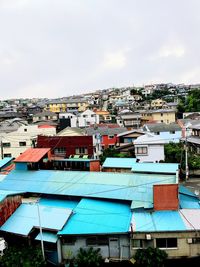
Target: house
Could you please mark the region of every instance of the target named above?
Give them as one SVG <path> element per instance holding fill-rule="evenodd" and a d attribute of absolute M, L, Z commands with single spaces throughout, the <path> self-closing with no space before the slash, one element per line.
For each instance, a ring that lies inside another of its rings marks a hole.
<path fill-rule="evenodd" d="M 130 112 L 126 113 L 124 112 L 120 114 L 117 118 L 117 122 L 119 125 L 124 127 L 134 129 L 132 128 L 138 129 L 140 126 L 141 121 L 141 117 L 140 113 L 136 113 Z"/>
<path fill-rule="evenodd" d="M 129 130 L 131 131 L 126 131 L 118 134 L 117 136 L 118 140 L 117 138 L 118 143 L 117 141 L 116 146 L 116 150 L 120 152 L 121 153 L 129 154 L 130 156 L 134 156 L 135 151 L 134 146 L 134 140 L 135 140 L 140 136 L 144 134 L 141 130 Z"/>
<path fill-rule="evenodd" d="M 153 110 L 143 111 L 141 115 L 142 115 L 141 120 L 146 121 L 162 122 L 167 124 L 174 123 L 175 121 L 175 110 L 171 109 L 159 109 L 157 110 Z"/>
<path fill-rule="evenodd" d="M 161 99 L 155 99 L 151 101 L 151 105 L 150 105 L 152 109 L 162 109 L 165 104 L 166 106 L 166 101 L 165 101 Z"/>
<path fill-rule="evenodd" d="M 142 130 L 145 132 L 152 133 L 155 135 L 159 135 L 160 137 L 161 138 L 167 140 L 165 141 L 174 142 L 179 142 L 182 136 L 182 130 L 180 126 L 178 124 L 174 123 L 167 124 L 163 123 L 148 123 L 143 125 Z"/>
<path fill-rule="evenodd" d="M 110 123 L 112 120 L 112 118 L 109 112 L 108 111 L 98 110 L 93 112 L 97 113 L 95 114 L 99 116 L 99 123 Z"/>
<path fill-rule="evenodd" d="M 199 155 L 200 153 L 200 122 L 199 124 L 193 125 L 188 128 L 191 130 L 192 130 L 191 136 L 186 136 L 187 145 L 189 146 L 190 151 L 192 151 L 194 153 Z"/>
<path fill-rule="evenodd" d="M 60 123 L 65 124 L 62 122 L 66 121 L 66 128 L 67 126 L 72 127 L 77 127 L 82 128 L 90 126 L 90 125 L 99 124 L 99 115 L 92 111 L 87 109 L 83 112 L 79 113 L 75 115 L 71 113 L 60 113 L 59 115 Z M 68 124 L 67 122 L 68 120 Z"/>
<path fill-rule="evenodd" d="M 49 111 L 45 111 L 43 112 L 34 114 L 32 117 L 33 123 L 41 121 L 57 121 L 58 117 L 56 113 L 54 112 Z"/>
<path fill-rule="evenodd" d="M 1 122 L 0 123 L 0 135 L 3 134 L 12 132 L 16 131 L 19 127 L 24 125 L 28 125 L 28 122 L 27 121 L 20 118 L 13 118 L 15 119 L 5 120 Z"/>
<path fill-rule="evenodd" d="M 67 108 L 67 106 L 66 101 L 62 100 L 51 100 L 47 102 L 45 108 L 48 111 L 58 113 L 62 112 L 66 112 Z"/>
<path fill-rule="evenodd" d="M 109 148 L 114 148 L 117 143 L 118 142 L 117 137 L 118 134 L 126 131 L 126 128 L 122 127 L 117 126 L 119 125 L 114 125 L 114 128 L 112 124 L 108 124 L 106 125 L 97 125 L 94 127 L 90 127 L 86 129 L 86 135 L 91 136 L 93 136 L 94 144 L 99 144 L 100 148 L 101 151 L 101 149 L 103 150 Z"/>
<path fill-rule="evenodd" d="M 164 139 L 162 139 L 158 136 L 152 135 L 154 134 L 147 133 L 137 138 L 134 142 L 135 153 L 135 157 L 141 162 L 156 162 L 163 161 L 165 160 L 164 149 L 164 143 L 165 145 L 168 141 Z"/>
<path fill-rule="evenodd" d="M 51 150 L 51 157 L 54 158 L 58 157 L 59 158 L 68 158 L 76 156 L 77 158 L 81 157 L 86 156 L 89 158 L 93 158 L 93 141 L 92 136 L 45 136 L 39 135 L 37 139 L 37 147 L 40 148 L 50 148 Z"/>
<path fill-rule="evenodd" d="M 41 127 L 37 125 L 22 125 L 15 131 L 9 133 L 3 134 L 2 133 L 1 142 L 2 140 L 1 158 L 7 157 L 11 157 L 15 158 L 17 157 L 28 148 L 33 147 L 35 146 L 38 134 L 39 135 L 44 135 L 52 136 L 56 134 L 56 128 L 52 126 L 43 127 L 45 126 Z"/>

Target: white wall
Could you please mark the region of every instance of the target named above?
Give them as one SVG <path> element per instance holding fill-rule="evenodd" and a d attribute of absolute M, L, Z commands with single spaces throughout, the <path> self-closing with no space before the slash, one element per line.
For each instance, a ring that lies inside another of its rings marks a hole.
<path fill-rule="evenodd" d="M 1 139 L 2 143 L 10 143 L 10 147 L 4 147 L 2 148 L 3 152 L 3 154 L 11 154 L 11 158 L 12 157 L 16 158 L 17 157 L 27 149 L 31 147 L 32 147 L 32 141 L 37 139 L 38 134 L 39 135 L 48 135 L 53 136 L 51 135 L 56 135 L 56 128 L 40 128 L 39 129 L 37 125 L 30 125 L 26 126 L 21 126 L 17 131 L 6 134 L 1 134 Z M 26 142 L 26 146 L 21 146 L 20 147 L 19 142 Z M 1 155 L 0 155 L 1 158 L 3 156 Z"/>
<path fill-rule="evenodd" d="M 135 143 L 135 152 L 136 158 L 140 160 L 140 162 L 158 162 L 165 159 L 164 150 L 164 145 L 162 144 L 157 144 L 141 145 L 143 144 L 137 145 Z M 145 147 L 143 146 L 147 147 L 148 151 L 147 155 L 144 155 L 136 154 L 137 150 L 136 148 L 139 147 Z"/>

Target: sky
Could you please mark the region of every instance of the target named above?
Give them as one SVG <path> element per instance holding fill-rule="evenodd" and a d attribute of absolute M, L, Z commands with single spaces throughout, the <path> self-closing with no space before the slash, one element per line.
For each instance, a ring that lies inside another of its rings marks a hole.
<path fill-rule="evenodd" d="M 42 97 L 55 98 L 84 93 L 113 87 L 136 86 L 155 83 L 165 82 L 193 84 L 200 82 L 200 18 L 199 14 L 200 6 L 200 0 L 169 0 L 165 1 L 159 0 L 0 0 L 0 99 Z"/>

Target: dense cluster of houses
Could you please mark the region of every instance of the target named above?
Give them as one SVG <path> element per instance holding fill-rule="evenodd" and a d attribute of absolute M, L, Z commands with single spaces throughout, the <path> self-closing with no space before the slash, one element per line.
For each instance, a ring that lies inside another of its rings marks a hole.
<path fill-rule="evenodd" d="M 71 255 L 76 256 L 80 247 L 85 248 L 91 247 L 99 248 L 104 259 L 108 260 L 129 260 L 133 258 L 137 249 L 150 247 L 164 249 L 170 258 L 191 257 L 200 255 L 200 202 L 197 196 L 179 183 L 179 163 L 165 163 L 165 144 L 176 143 L 184 140 L 191 151 L 195 154 L 200 154 L 200 115 L 197 111 L 183 115 L 183 119 L 176 119 L 177 95 L 185 96 L 188 91 L 197 88 L 189 86 L 166 84 L 146 86 L 142 88 L 126 88 L 102 90 L 76 97 L 51 100 L 46 99 L 18 100 L 2 101 L 0 112 L 0 227 L 1 235 L 8 242 L 18 239 L 34 244 L 43 241 L 46 257 L 56 264 L 60 264 Z M 172 103 L 163 98 L 147 100 L 149 96 L 157 90 L 169 90 L 168 98 L 172 96 Z M 112 151 L 126 157 L 119 158 L 108 156 L 103 163 L 99 160 L 105 151 Z"/>

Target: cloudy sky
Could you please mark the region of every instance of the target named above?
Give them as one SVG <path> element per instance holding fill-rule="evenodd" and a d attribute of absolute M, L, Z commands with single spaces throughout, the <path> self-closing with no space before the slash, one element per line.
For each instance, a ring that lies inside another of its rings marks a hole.
<path fill-rule="evenodd" d="M 45 97 L 54 98 L 106 88 L 162 82 L 187 83 L 195 83 L 200 82 L 200 18 L 199 14 L 200 0 L 169 0 L 165 1 L 159 0 L 0 0 L 0 98 L 39 97 Z"/>

